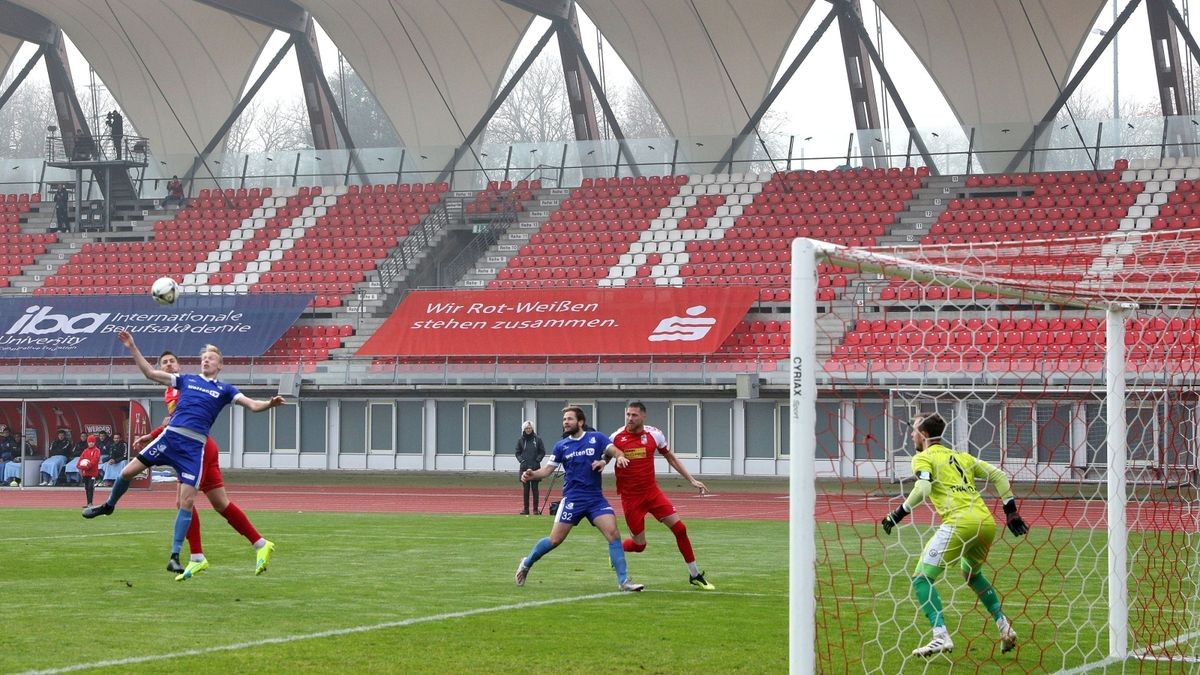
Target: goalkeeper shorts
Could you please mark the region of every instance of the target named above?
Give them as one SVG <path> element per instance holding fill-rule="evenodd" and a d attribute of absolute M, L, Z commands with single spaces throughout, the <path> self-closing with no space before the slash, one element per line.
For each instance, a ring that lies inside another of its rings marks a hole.
<path fill-rule="evenodd" d="M 972 569 L 976 569 L 986 561 L 991 546 L 995 538 L 997 529 L 994 521 L 990 518 L 986 520 L 961 520 L 953 524 L 942 524 L 927 543 L 921 557 L 917 572 L 922 574 L 923 568 L 930 567 L 944 569 L 949 565 L 961 561 Z"/>

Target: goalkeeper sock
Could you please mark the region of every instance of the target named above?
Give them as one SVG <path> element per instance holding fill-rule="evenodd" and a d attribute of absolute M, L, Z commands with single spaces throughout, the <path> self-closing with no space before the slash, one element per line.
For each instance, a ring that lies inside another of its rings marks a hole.
<path fill-rule="evenodd" d="M 550 541 L 549 537 L 544 537 L 537 542 L 524 562 L 526 566 L 531 567 L 538 560 L 554 548 Z"/>
<path fill-rule="evenodd" d="M 934 629 L 944 628 L 943 606 L 938 593 L 931 580 L 927 576 L 919 575 L 912 578 L 912 585 L 915 596 L 921 609 Z"/>
<path fill-rule="evenodd" d="M 968 579 L 968 584 L 976 593 L 981 602 L 989 613 L 998 624 L 1004 617 L 1000 600 L 994 588 L 981 571 L 972 575 Z"/>

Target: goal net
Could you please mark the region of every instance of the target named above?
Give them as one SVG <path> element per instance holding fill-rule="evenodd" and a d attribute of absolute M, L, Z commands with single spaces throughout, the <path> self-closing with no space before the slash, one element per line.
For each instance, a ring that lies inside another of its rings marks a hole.
<path fill-rule="evenodd" d="M 1197 503 L 1197 382 L 1200 336 L 1200 230 L 1128 228 L 1113 232 L 1023 233 L 987 241 L 924 237 L 918 246 L 854 249 L 800 239 L 793 246 L 792 360 L 791 649 L 793 672 L 939 672 L 952 663 L 956 671 L 1085 672 L 1109 669 L 1184 672 L 1200 661 L 1200 544 Z M 984 568 L 1018 637 L 1017 649 L 1002 655 L 997 626 L 953 562 L 936 581 L 954 651 L 925 660 L 910 653 L 932 639 L 931 625 L 913 595 L 913 573 L 939 520 L 927 501 L 888 536 L 878 524 L 913 488 L 911 418 L 936 411 L 948 422 L 943 444 L 985 460 L 1008 474 L 1030 534 L 1018 538 L 1008 531 L 994 488 L 977 484 L 1000 527 Z M 851 280 L 843 297 L 814 303 L 820 277 L 836 272 Z"/>

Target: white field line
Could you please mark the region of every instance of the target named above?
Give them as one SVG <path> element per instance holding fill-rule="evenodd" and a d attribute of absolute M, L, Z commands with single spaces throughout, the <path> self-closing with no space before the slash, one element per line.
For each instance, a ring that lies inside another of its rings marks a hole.
<path fill-rule="evenodd" d="M 622 595 L 621 590 L 603 593 L 527 602 L 459 611 L 367 625 L 222 645 L 164 653 L 83 663 L 48 669 L 25 671 L 25 675 L 47 675 L 93 669 L 123 666 L 224 652 L 255 648 L 267 645 L 282 644 L 367 632 L 501 612 L 599 599 Z"/>
<path fill-rule="evenodd" d="M 158 534 L 160 531 L 128 531 L 126 532 L 118 532 L 87 534 L 51 535 L 24 537 L 0 537 L 0 543 L 7 542 L 37 541 L 50 540 L 73 539 L 81 539 L 101 537 L 113 537 L 137 535 Z"/>
<path fill-rule="evenodd" d="M 1097 661 L 1079 666 L 1073 669 L 1060 671 L 1055 675 L 1078 675 L 1131 659 L 1143 658 L 1160 648 L 1172 646 L 1200 637 L 1200 632 L 1190 632 L 1156 644 L 1149 647 L 1135 650 L 1130 653 L 1128 657 L 1123 658 L 1115 657 L 1110 657 Z M 1165 657 L 1150 657 L 1154 660 L 1173 660 Z M 1182 662 L 1188 659 L 1174 659 Z"/>

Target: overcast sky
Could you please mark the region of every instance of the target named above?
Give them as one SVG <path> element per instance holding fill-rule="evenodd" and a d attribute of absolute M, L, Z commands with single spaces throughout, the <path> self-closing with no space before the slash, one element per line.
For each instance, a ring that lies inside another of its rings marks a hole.
<path fill-rule="evenodd" d="M 854 130 L 838 32 L 835 25 L 826 33 L 773 107 L 786 118 L 785 131 L 828 141 L 830 147 L 844 151 L 847 137 Z M 918 128 L 945 128 L 958 126 L 955 118 L 923 66 L 885 18 L 879 47 L 888 69 Z M 1120 100 L 1158 104 L 1145 2 L 1141 4 L 1118 36 Z M 300 79 L 293 54 L 286 57 L 259 95 L 291 100 L 300 98 Z M 1112 101 L 1113 84 L 1112 45 L 1083 82 L 1082 90 L 1103 101 Z M 818 3 L 805 19 L 783 60 L 781 70 L 787 66 L 825 15 Z M 628 83 L 633 79 L 613 48 L 604 48 L 604 69 L 609 87 Z M 545 19 L 537 19 L 533 23 L 512 61 L 518 64 L 548 25 Z M 327 72 L 335 72 L 338 65 L 337 48 L 319 28 L 319 45 Z M 277 31 L 266 45 L 248 83 L 252 81 L 287 39 Z M 581 9 L 580 20 L 584 44 L 595 64 L 597 56 L 595 27 Z M 88 80 L 89 66 L 76 49 L 70 48 L 72 72 L 80 89 Z M 870 0 L 862 2 L 866 30 L 873 36 L 877 35 L 876 13 Z M 36 49 L 26 43 L 16 57 L 4 80 L 10 79 Z M 1096 29 L 1107 29 L 1112 22 L 1112 1 L 1099 17 Z M 885 126 L 903 126 L 892 105 L 885 107 Z M 1101 38 L 1093 30 L 1078 61 L 1082 61 Z M 819 106 L 812 105 L 813 92 L 818 92 L 825 102 Z M 45 80 L 45 69 L 39 68 L 30 76 Z M 742 92 L 748 102 L 757 99 L 759 93 Z M 828 111 L 840 108 L 845 116 L 830 116 Z"/>

